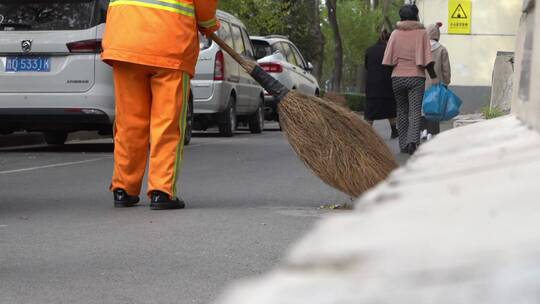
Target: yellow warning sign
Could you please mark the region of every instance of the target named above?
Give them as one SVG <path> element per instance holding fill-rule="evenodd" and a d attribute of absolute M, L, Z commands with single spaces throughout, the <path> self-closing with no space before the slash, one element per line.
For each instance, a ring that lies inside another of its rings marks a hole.
<path fill-rule="evenodd" d="M 472 7 L 472 0 L 449 0 L 448 23 L 448 34 L 471 34 Z"/>

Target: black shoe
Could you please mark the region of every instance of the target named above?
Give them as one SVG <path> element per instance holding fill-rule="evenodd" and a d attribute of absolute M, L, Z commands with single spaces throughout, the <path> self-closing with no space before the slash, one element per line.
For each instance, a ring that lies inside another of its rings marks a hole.
<path fill-rule="evenodd" d="M 132 196 L 128 195 L 126 191 L 122 189 L 116 189 L 113 191 L 114 201 L 114 207 L 116 208 L 120 208 L 131 207 L 138 203 L 139 201 L 139 197 L 137 196 Z"/>
<path fill-rule="evenodd" d="M 185 208 L 185 204 L 183 200 L 182 200 L 177 197 L 171 199 L 168 194 L 160 191 L 153 191 L 151 197 L 150 209 L 155 210 L 179 209 Z"/>
<path fill-rule="evenodd" d="M 391 139 L 394 139 L 399 137 L 399 133 L 397 128 L 394 126 L 392 127 L 391 128 Z"/>
<path fill-rule="evenodd" d="M 409 143 L 407 147 L 407 152 L 409 155 L 413 155 L 415 152 L 417 148 L 417 144 L 415 143 Z"/>

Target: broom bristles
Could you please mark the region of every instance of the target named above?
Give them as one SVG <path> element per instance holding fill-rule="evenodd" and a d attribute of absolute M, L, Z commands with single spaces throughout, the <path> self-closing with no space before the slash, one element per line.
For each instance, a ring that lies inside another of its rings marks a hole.
<path fill-rule="evenodd" d="M 393 155 L 382 139 L 378 136 L 370 125 L 365 122 L 355 113 L 332 102 L 313 96 L 308 96 L 292 91 L 279 104 L 279 113 L 281 126 L 294 150 L 305 164 L 310 169 L 327 184 L 353 197 L 357 197 L 383 180 L 398 166 Z"/>

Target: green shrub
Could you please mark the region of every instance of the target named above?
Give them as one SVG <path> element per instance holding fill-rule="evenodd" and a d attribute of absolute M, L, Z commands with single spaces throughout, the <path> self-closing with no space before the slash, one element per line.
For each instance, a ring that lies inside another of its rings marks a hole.
<path fill-rule="evenodd" d="M 486 106 L 482 108 L 481 111 L 485 119 L 493 119 L 505 115 L 504 111 L 496 107 L 494 107 Z"/>
<path fill-rule="evenodd" d="M 327 92 L 323 91 L 321 91 L 321 96 L 326 98 L 335 102 L 336 97 L 334 96 L 341 96 L 346 99 L 345 100 L 347 104 L 348 107 L 353 111 L 359 112 L 363 112 L 365 109 L 365 105 L 366 99 L 365 95 L 361 94 L 351 93 L 336 93 L 328 92 L 329 96 L 325 96 Z"/>
<path fill-rule="evenodd" d="M 365 95 L 357 94 L 344 94 L 343 96 L 345 97 L 348 105 L 351 110 L 358 112 L 363 112 L 365 108 L 365 103 L 366 99 Z"/>

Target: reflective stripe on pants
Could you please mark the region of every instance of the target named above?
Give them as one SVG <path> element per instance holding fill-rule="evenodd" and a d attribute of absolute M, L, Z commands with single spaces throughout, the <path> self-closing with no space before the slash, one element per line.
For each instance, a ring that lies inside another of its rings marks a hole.
<path fill-rule="evenodd" d="M 111 190 L 119 188 L 126 190 L 130 195 L 139 195 L 146 166 L 149 161 L 148 184 L 148 194 L 155 190 L 160 190 L 172 196 L 176 196 L 176 189 L 183 156 L 183 139 L 186 123 L 186 114 L 189 95 L 189 75 L 183 71 L 153 67 L 115 61 L 113 65 L 116 100 L 115 143 L 114 160 L 115 162 Z"/>

